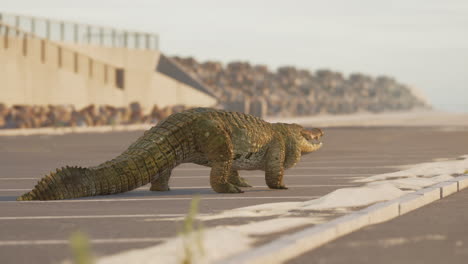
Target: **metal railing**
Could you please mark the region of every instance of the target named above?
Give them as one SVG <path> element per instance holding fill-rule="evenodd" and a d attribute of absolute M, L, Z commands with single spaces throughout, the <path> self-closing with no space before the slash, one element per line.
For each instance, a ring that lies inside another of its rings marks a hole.
<path fill-rule="evenodd" d="M 159 50 L 159 38 L 157 34 L 125 30 L 121 30 L 114 28 L 67 21 L 50 19 L 41 17 L 29 16 L 0 12 L 0 22 L 13 26 L 24 31 L 49 40 L 81 44 L 98 45 L 110 47 L 118 47 L 138 49 Z"/>
<path fill-rule="evenodd" d="M 95 79 L 101 81 L 105 84 L 111 84 L 120 89 L 124 89 L 124 78 L 125 72 L 123 68 L 112 65 L 66 47 L 60 44 L 38 36 L 32 33 L 23 30 L 0 21 L 0 49 L 8 50 L 14 47 L 21 55 L 26 56 L 30 54 L 34 54 L 33 58 L 37 57 L 40 62 L 45 63 L 51 63 L 60 68 L 66 69 L 78 73 L 83 74 L 90 79 Z"/>

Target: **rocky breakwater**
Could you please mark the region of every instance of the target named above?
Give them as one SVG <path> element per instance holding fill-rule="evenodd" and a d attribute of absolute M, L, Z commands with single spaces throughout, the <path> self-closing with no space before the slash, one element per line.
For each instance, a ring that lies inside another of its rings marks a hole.
<path fill-rule="evenodd" d="M 150 124 L 154 124 L 173 113 L 182 111 L 188 109 L 184 106 L 180 105 L 162 108 L 155 106 L 146 115 L 139 103 L 133 103 L 126 107 L 101 106 L 91 105 L 78 110 L 74 106 L 68 105 L 29 106 L 27 105 L 15 105 L 8 107 L 4 104 L 0 104 L 0 129 L 29 128 L 52 127 L 71 127 L 76 126 L 80 127 L 110 125 L 142 124 L 146 123 Z"/>
<path fill-rule="evenodd" d="M 422 98 L 413 93 L 411 88 L 389 77 L 381 76 L 375 78 L 364 74 L 352 74 L 347 77 L 340 73 L 328 70 L 318 70 L 314 72 L 293 67 L 279 67 L 276 72 L 269 70 L 265 65 L 254 65 L 244 62 L 235 62 L 224 65 L 218 62 L 198 62 L 192 58 L 172 57 L 180 66 L 211 88 L 223 107 L 229 110 L 241 111 L 263 116 L 290 116 L 313 115 L 322 113 L 337 114 L 346 114 L 361 111 L 371 112 L 400 111 L 409 110 L 417 108 L 430 108 L 429 104 Z"/>

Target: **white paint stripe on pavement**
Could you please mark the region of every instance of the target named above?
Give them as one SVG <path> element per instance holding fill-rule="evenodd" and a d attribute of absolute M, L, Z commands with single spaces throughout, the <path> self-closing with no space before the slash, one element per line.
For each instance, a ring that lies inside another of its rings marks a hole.
<path fill-rule="evenodd" d="M 392 160 L 385 159 L 379 160 L 365 160 L 367 159 L 359 160 L 342 160 L 338 159 L 340 160 L 316 160 L 304 161 L 304 160 L 299 163 L 300 164 L 308 163 L 309 164 L 333 164 L 352 163 L 371 163 L 369 164 L 376 163 L 387 163 L 392 162 Z M 404 161 L 393 161 L 395 162 L 401 163 L 403 165 L 408 164 L 407 159 L 401 159 Z"/>
<path fill-rule="evenodd" d="M 434 155 L 438 155 L 440 153 L 435 153 L 421 152 L 421 154 L 406 154 L 402 155 L 394 154 L 396 155 L 388 154 L 389 155 L 383 154 L 375 153 L 375 155 L 360 155 L 341 153 L 348 156 L 339 156 L 339 160 L 341 161 L 346 160 L 357 160 L 362 159 L 369 160 L 386 158 L 390 160 L 395 159 L 417 159 L 421 158 L 430 159 L 434 158 Z M 337 160 L 337 156 L 335 155 L 325 155 L 321 154 L 321 156 L 316 158 L 316 160 Z M 447 155 L 441 154 L 442 156 L 446 156 Z M 309 159 L 308 157 L 307 160 Z"/>
<path fill-rule="evenodd" d="M 309 167 L 311 166 L 306 167 L 298 165 L 298 166 L 292 168 L 289 170 L 306 169 L 365 169 L 386 168 L 392 168 L 399 165 L 387 166 L 351 166 L 353 167 L 347 166 L 343 167 L 331 166 L 319 166 Z M 212 169 L 210 168 L 196 168 L 198 167 L 190 168 L 185 167 L 183 168 L 175 168 L 174 171 L 207 171 Z"/>
<path fill-rule="evenodd" d="M 46 245 L 67 245 L 70 243 L 69 240 L 5 240 L 0 242 L 0 246 L 25 246 Z M 109 244 L 130 243 L 148 243 L 161 242 L 165 240 L 164 238 L 114 238 L 110 239 L 92 239 L 89 241 L 93 244 Z"/>
<path fill-rule="evenodd" d="M 0 180 L 6 180 L 4 181 L 9 180 L 39 180 L 42 178 L 22 178 L 18 177 L 20 178 L 0 178 Z"/>
<path fill-rule="evenodd" d="M 320 187 L 339 187 L 352 186 L 356 186 L 356 184 L 315 184 L 310 185 L 287 185 L 287 187 L 294 188 L 301 188 Z M 189 187 L 171 187 L 171 189 L 197 189 L 212 188 L 209 186 L 193 186 Z M 258 185 L 260 186 L 251 186 L 254 188 L 264 188 L 267 186 L 263 185 Z M 137 188 L 140 189 L 147 189 L 145 188 Z"/>
<path fill-rule="evenodd" d="M 41 220 L 64 219 L 90 219 L 111 218 L 135 218 L 158 217 L 162 217 L 160 218 L 169 217 L 179 217 L 187 215 L 185 214 L 131 214 L 129 215 L 81 215 L 59 216 L 20 216 L 4 217 L 0 217 L 0 220 Z"/>
<path fill-rule="evenodd" d="M 38 201 L 37 200 L 31 201 L 19 201 L 22 203 L 59 203 L 64 202 L 69 203 L 92 202 L 114 202 L 149 201 L 171 201 L 188 200 L 192 200 L 192 197 L 176 197 L 172 198 L 168 197 L 152 197 L 148 198 L 123 198 L 111 199 L 107 198 L 107 199 L 92 198 L 69 200 L 60 200 Z M 257 197 L 251 197 L 245 196 L 241 197 L 235 196 L 237 197 L 201 197 L 202 200 L 234 200 L 267 199 L 279 200 L 286 199 L 300 199 L 305 200 L 318 198 L 321 196 L 279 196 L 271 197 L 273 196 Z M 6 202 L 18 202 L 16 201 L 3 201 Z"/>
<path fill-rule="evenodd" d="M 387 166 L 389 165 L 385 166 L 347 166 L 343 167 L 331 166 L 316 166 L 318 167 L 312 166 L 314 167 L 306 166 L 297 166 L 290 169 L 291 170 L 306 169 L 310 170 L 319 169 L 377 169 L 383 168 L 390 169 L 400 165 Z"/>
<path fill-rule="evenodd" d="M 286 177 L 344 177 L 348 176 L 352 177 L 357 176 L 368 176 L 375 175 L 375 173 L 358 173 L 336 174 L 288 174 L 286 171 L 285 176 Z M 201 178 L 205 179 L 205 178 L 209 177 L 209 175 L 203 176 L 179 176 L 175 175 L 171 177 L 171 179 L 175 179 L 196 178 Z M 42 178 L 0 178 L 0 181 L 5 181 L 24 180 L 39 180 Z M 242 175 L 242 177 L 263 178 L 266 176 L 262 175 L 252 175 L 244 174 L 246 175 Z"/>
<path fill-rule="evenodd" d="M 356 184 L 315 184 L 310 185 L 289 185 L 286 187 L 297 188 L 303 188 L 322 187 L 339 187 L 352 186 L 356 186 Z M 189 186 L 185 187 L 171 187 L 171 189 L 203 189 L 212 188 L 209 186 Z M 28 191 L 32 190 L 29 188 L 27 189 L 0 189 L 0 192 L 5 192 Z M 141 187 L 136 189 L 134 190 L 148 190 L 148 187 Z M 262 186 L 251 186 L 254 188 L 260 188 L 267 187 L 264 185 L 260 185 Z"/>

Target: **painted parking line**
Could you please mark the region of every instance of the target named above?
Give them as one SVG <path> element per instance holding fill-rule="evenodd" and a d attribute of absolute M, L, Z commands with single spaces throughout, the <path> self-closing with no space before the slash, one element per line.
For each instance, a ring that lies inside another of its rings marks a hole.
<path fill-rule="evenodd" d="M 187 214 L 130 214 L 128 215 L 81 215 L 59 216 L 30 216 L 8 217 L 0 217 L 0 220 L 42 220 L 65 219 L 95 219 L 116 218 L 145 218 L 149 217 L 156 218 L 163 218 L 170 217 L 168 218 L 177 217 L 182 217 Z"/>
<path fill-rule="evenodd" d="M 334 166 L 321 166 L 307 167 L 298 165 L 298 166 L 289 169 L 289 170 L 306 169 L 314 170 L 315 169 L 374 169 L 389 168 L 393 168 L 396 166 L 401 166 L 399 165 L 390 165 L 382 166 L 351 166 L 353 167 L 347 166 L 340 167 Z M 212 169 L 210 168 L 199 168 L 195 167 L 193 168 L 175 168 L 174 171 L 208 171 Z"/>
<path fill-rule="evenodd" d="M 66 200 L 56 200 L 40 201 L 36 200 L 30 201 L 4 201 L 1 203 L 6 202 L 35 203 L 63 203 L 61 202 L 70 203 L 95 202 L 124 202 L 147 201 L 171 201 L 192 200 L 192 197 L 159 197 L 137 198 L 117 198 L 113 199 L 107 198 L 101 199 L 93 197 L 91 198 L 72 199 Z M 271 199 L 276 200 L 290 200 L 288 199 L 297 200 L 309 200 L 318 198 L 321 196 L 267 196 L 261 197 L 248 196 L 224 197 L 200 197 L 201 200 L 258 200 L 267 200 Z"/>
<path fill-rule="evenodd" d="M 351 177 L 364 177 L 376 175 L 374 172 L 374 174 L 366 173 L 361 173 L 339 174 L 289 174 L 286 172 L 284 176 L 285 177 L 289 178 L 298 177 L 321 177 L 337 179 L 343 179 Z M 177 176 L 175 175 L 171 177 L 171 180 L 176 179 L 188 179 L 192 178 L 194 179 L 198 178 L 205 179 L 209 178 L 209 176 Z M 265 178 L 265 174 L 259 175 L 257 175 L 241 174 L 242 177 L 247 178 Z"/>
<path fill-rule="evenodd" d="M 287 187 L 294 188 L 301 188 L 320 187 L 341 187 L 352 186 L 356 186 L 356 184 L 313 184 L 309 185 L 287 185 Z M 197 189 L 212 188 L 209 186 L 194 186 L 190 187 L 171 187 L 171 189 Z M 256 186 L 251 186 L 254 188 L 264 188 L 267 186 L 265 185 L 260 185 Z M 146 188 L 137 188 L 140 189 L 148 189 Z"/>
<path fill-rule="evenodd" d="M 376 163 L 388 163 L 392 161 L 390 160 L 371 160 L 371 161 L 362 159 L 364 160 L 356 159 L 358 160 L 328 160 L 330 161 L 324 160 L 311 160 L 309 161 L 305 160 L 300 162 L 299 164 L 305 164 L 303 163 L 312 164 L 335 164 L 354 163 L 352 164 L 359 163 L 371 163 L 369 164 Z M 402 164 L 406 164 L 408 163 L 407 159 L 402 160 L 404 161 L 397 162 Z"/>
<path fill-rule="evenodd" d="M 356 186 L 356 184 L 319 184 L 313 185 L 288 185 L 288 187 L 295 188 L 306 188 L 325 187 L 341 187 L 352 186 Z M 211 187 L 209 186 L 189 186 L 185 187 L 171 187 L 171 189 L 211 189 Z M 0 189 L 0 192 L 13 192 L 28 191 L 32 190 L 29 188 L 27 189 Z M 139 187 L 141 188 L 137 188 L 134 190 L 148 190 L 148 187 Z M 265 185 L 262 185 L 258 186 L 251 186 L 254 188 L 262 188 L 266 187 Z"/>
<path fill-rule="evenodd" d="M 19 177 L 21 178 L 0 178 L 1 181 L 18 180 L 39 180 L 42 178 L 23 178 Z"/>
<path fill-rule="evenodd" d="M 314 158 L 304 158 L 304 160 L 312 159 L 317 160 L 350 160 L 363 159 L 367 160 L 380 159 L 385 158 L 391 160 L 394 158 L 403 159 L 414 159 L 423 158 L 430 159 L 435 158 L 438 156 L 448 156 L 441 153 L 433 153 L 433 154 L 426 152 L 421 152 L 421 154 L 411 154 L 413 155 L 407 154 L 402 155 L 400 154 L 381 154 L 375 153 L 375 155 L 358 155 L 350 153 L 349 154 L 345 154 L 345 156 L 339 155 L 341 156 L 335 155 L 321 155 L 320 157 Z"/>
<path fill-rule="evenodd" d="M 361 176 L 371 176 L 376 174 L 368 173 L 358 173 L 336 174 L 289 174 L 286 171 L 285 176 L 286 177 L 344 177 L 344 178 L 348 176 L 350 177 Z M 179 176 L 175 175 L 170 177 L 172 178 L 170 179 L 182 179 L 197 178 L 201 178 L 205 179 L 210 176 L 206 175 L 207 176 Z M 0 178 L 0 181 L 5 181 L 26 180 L 39 180 L 42 178 Z M 262 174 L 260 175 L 251 175 L 246 174 L 241 176 L 243 177 L 258 178 L 263 178 L 266 176 Z"/>
<path fill-rule="evenodd" d="M 67 245 L 71 242 L 68 240 L 7 240 L 3 241 L 0 241 L 0 246 L 29 246 L 50 245 Z M 115 238 L 111 239 L 90 239 L 91 244 L 111 244 L 132 243 L 148 243 L 161 242 L 165 240 L 164 238 Z"/>

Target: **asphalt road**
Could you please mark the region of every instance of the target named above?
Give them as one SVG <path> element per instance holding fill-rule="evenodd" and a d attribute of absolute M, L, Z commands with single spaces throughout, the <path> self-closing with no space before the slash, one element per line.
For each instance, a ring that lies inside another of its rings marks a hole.
<path fill-rule="evenodd" d="M 468 230 L 467 226 L 468 218 L 468 190 L 464 190 L 388 222 L 367 227 L 329 243 L 319 248 L 287 262 L 289 264 L 315 263 L 320 264 L 342 264 L 347 263 L 372 264 L 376 263 L 385 264 L 438 264 L 442 263 L 457 264 L 468 264 Z"/>
<path fill-rule="evenodd" d="M 239 207 L 272 202 L 309 200 L 343 187 L 358 185 L 352 181 L 360 177 L 400 170 L 397 166 L 430 161 L 439 158 L 453 158 L 468 152 L 467 130 L 442 130 L 438 128 L 389 128 L 339 128 L 325 129 L 324 147 L 317 152 L 308 155 L 294 168 L 286 171 L 285 181 L 289 190 L 270 190 L 265 187 L 262 173 L 258 171 L 241 173 L 255 188 L 245 188 L 244 194 L 217 194 L 209 188 L 208 177 L 209 169 L 191 164 L 185 164 L 175 169 L 170 182 L 171 192 L 149 192 L 149 186 L 124 194 L 63 201 L 41 202 L 15 202 L 16 197 L 33 187 L 38 179 L 57 167 L 68 165 L 92 166 L 112 158 L 121 152 L 143 132 L 125 132 L 77 134 L 70 134 L 59 136 L 36 136 L 0 137 L 0 263 L 55 263 L 70 257 L 68 239 L 71 233 L 77 230 L 84 231 L 90 236 L 94 252 L 98 255 L 107 255 L 123 250 L 145 247 L 159 243 L 161 239 L 174 236 L 180 228 L 180 223 L 166 220 L 167 217 L 183 215 L 187 212 L 192 197 L 197 194 L 201 197 L 200 213 L 210 213 Z M 234 219 L 207 221 L 203 226 L 208 227 L 219 224 L 240 224 L 246 220 Z"/>

